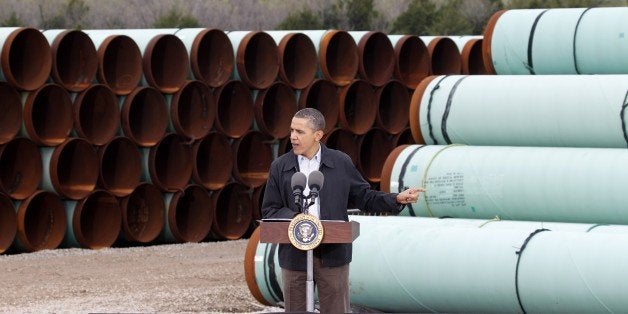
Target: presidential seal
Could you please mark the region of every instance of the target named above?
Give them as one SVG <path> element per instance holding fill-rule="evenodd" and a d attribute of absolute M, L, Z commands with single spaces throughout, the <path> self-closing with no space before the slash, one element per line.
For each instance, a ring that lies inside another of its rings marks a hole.
<path fill-rule="evenodd" d="M 288 229 L 288 235 L 292 245 L 301 250 L 310 250 L 316 248 L 321 243 L 324 233 L 322 224 L 319 219 L 312 215 L 306 214 L 299 214 L 291 220 Z"/>

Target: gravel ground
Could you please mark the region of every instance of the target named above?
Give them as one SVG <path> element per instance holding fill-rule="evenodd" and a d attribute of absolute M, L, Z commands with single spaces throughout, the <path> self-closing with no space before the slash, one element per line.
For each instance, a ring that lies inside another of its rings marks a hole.
<path fill-rule="evenodd" d="M 112 248 L 94 251 L 81 249 L 58 249 L 26 254 L 0 255 L 0 269 L 3 283 L 0 287 L 0 312 L 214 312 L 259 312 L 282 311 L 282 309 L 266 307 L 257 302 L 250 294 L 244 278 L 243 261 L 247 240 L 124 248 Z"/>

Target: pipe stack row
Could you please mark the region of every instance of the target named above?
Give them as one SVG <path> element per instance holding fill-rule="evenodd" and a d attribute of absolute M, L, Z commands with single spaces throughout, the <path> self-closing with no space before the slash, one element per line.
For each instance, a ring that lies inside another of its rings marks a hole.
<path fill-rule="evenodd" d="M 626 241 L 628 220 L 624 188 L 628 183 L 628 132 L 625 119 L 628 102 L 628 72 L 620 56 L 628 54 L 628 8 L 510 10 L 496 13 L 490 20 L 483 37 L 484 67 L 499 75 L 484 76 L 452 75 L 431 76 L 421 81 L 412 96 L 409 112 L 411 133 L 419 145 L 399 146 L 388 156 L 381 175 L 381 190 L 396 192 L 415 185 L 426 189 L 419 202 L 406 207 L 401 215 L 431 217 L 352 217 L 361 223 L 360 237 L 355 241 L 350 279 L 353 303 L 388 312 L 615 312 L 628 308 L 623 288 L 627 273 L 621 266 L 628 255 L 621 249 Z M 251 238 L 245 262 L 247 282 L 253 295 L 263 304 L 276 304 L 282 300 L 281 281 L 275 244 L 258 244 L 255 233 Z"/>

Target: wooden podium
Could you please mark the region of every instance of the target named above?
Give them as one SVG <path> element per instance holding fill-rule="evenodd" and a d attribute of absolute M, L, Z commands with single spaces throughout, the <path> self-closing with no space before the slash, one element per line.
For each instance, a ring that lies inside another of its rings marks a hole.
<path fill-rule="evenodd" d="M 321 244 L 342 243 L 352 243 L 359 235 L 359 223 L 354 221 L 344 222 L 346 221 L 337 221 L 321 220 L 324 231 L 324 235 Z M 271 220 L 267 221 L 263 220 L 260 223 L 260 243 L 291 243 L 288 234 L 288 227 L 290 223 L 290 220 L 281 221 Z"/>

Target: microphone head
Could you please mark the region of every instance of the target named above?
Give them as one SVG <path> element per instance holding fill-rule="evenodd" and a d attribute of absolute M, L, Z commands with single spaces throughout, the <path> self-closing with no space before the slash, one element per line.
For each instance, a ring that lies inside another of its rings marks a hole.
<path fill-rule="evenodd" d="M 319 171 L 312 171 L 309 175 L 308 182 L 310 190 L 314 191 L 312 190 L 320 191 L 323 185 L 324 181 L 324 175 Z"/>
<path fill-rule="evenodd" d="M 303 191 L 306 185 L 307 179 L 304 173 L 301 172 L 297 172 L 292 176 L 291 181 L 291 187 L 293 191 L 297 189 L 301 191 Z"/>

